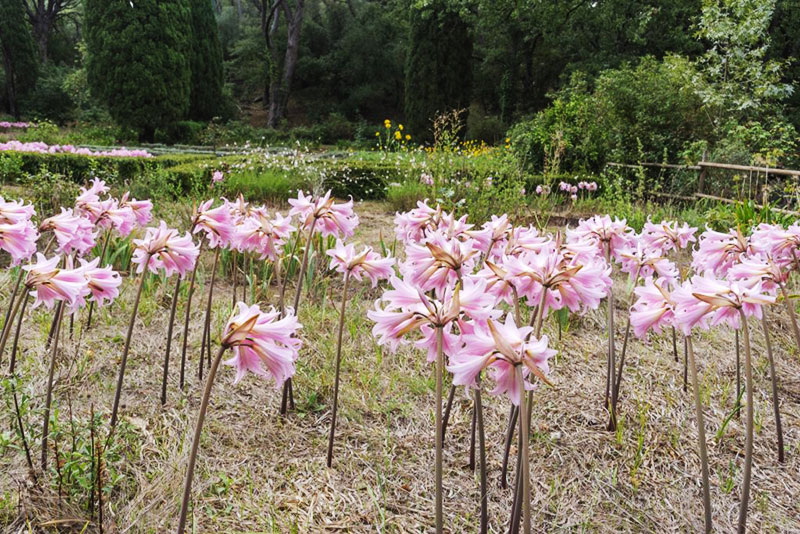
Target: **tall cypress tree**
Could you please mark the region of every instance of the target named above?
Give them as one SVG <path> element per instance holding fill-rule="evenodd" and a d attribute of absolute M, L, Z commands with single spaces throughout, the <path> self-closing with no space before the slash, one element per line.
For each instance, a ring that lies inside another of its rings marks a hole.
<path fill-rule="evenodd" d="M 468 26 L 455 7 L 449 7 L 445 0 L 435 0 L 423 8 L 411 8 L 410 43 L 406 67 L 405 108 L 406 122 L 418 139 L 430 139 L 432 121 L 436 114 L 459 108 L 467 108 L 470 102 L 472 78 L 472 59 L 473 43 Z"/>
<path fill-rule="evenodd" d="M 152 141 L 156 128 L 163 128 L 185 117 L 189 109 L 191 89 L 190 61 L 192 32 L 190 0 L 85 0 L 85 19 L 88 50 L 88 80 L 92 92 L 107 105 L 112 116 L 119 124 L 136 129 L 143 140 Z"/>
<path fill-rule="evenodd" d="M 34 88 L 38 72 L 37 55 L 36 48 L 27 22 L 23 3 L 19 0 L 0 0 L 0 53 L 2 53 L 3 69 L 5 73 L 5 94 L 7 112 L 19 118 L 19 98 Z"/>
<path fill-rule="evenodd" d="M 223 60 L 218 28 L 211 0 L 190 0 L 193 39 L 190 64 L 191 72 L 191 90 L 189 115 L 192 119 L 203 120 L 211 119 L 220 112 L 223 99 Z"/>

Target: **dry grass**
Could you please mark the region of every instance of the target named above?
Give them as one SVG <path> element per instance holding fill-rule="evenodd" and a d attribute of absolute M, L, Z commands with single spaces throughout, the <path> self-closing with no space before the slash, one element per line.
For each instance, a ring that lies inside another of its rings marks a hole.
<path fill-rule="evenodd" d="M 193 517 L 195 532 L 431 532 L 433 521 L 433 377 L 420 352 L 407 348 L 392 356 L 376 348 L 365 313 L 378 293 L 362 286 L 350 307 L 334 468 L 324 466 L 332 385 L 336 311 L 331 303 L 338 303 L 338 284 L 322 285 L 301 311 L 304 342 L 296 383 L 297 411 L 285 418 L 278 415 L 280 392 L 253 375 L 234 387 L 231 369 L 223 368 L 215 386 L 195 477 Z M 574 321 L 560 341 L 553 322 L 546 327 L 560 353 L 551 375 L 557 385 L 536 390 L 531 441 L 532 507 L 536 531 L 699 532 L 702 527 L 702 507 L 692 394 L 683 391 L 682 364 L 673 361 L 669 336 L 632 344 L 622 390 L 620 431 L 608 433 L 601 407 L 605 376 L 602 311 Z M 116 440 L 119 456 L 110 467 L 117 480 L 104 511 L 106 532 L 157 533 L 174 530 L 190 435 L 199 403 L 196 371 L 201 313 L 199 306 L 193 317 L 189 389 L 185 396 L 177 390 L 177 372 L 172 372 L 167 407 L 159 406 L 161 363 L 171 283 L 149 287 L 133 342 L 122 407 L 124 421 Z M 776 328 L 776 351 L 787 454 L 785 465 L 777 465 L 769 383 L 760 329 L 753 325 L 754 337 L 757 436 L 749 524 L 752 532 L 800 532 L 800 360 L 783 321 Z M 743 447 L 743 421 L 734 418 L 717 441 L 716 434 L 733 405 L 735 393 L 733 333 L 719 328 L 696 342 L 707 419 L 714 519 L 718 532 L 735 530 Z M 87 332 L 75 358 L 75 343 L 67 341 L 59 362 L 56 393 L 61 429 L 69 427 L 67 399 L 71 400 L 74 420 L 85 424 L 90 404 L 107 417 L 132 293 L 129 283 L 122 299 L 100 314 L 99 326 Z M 80 532 L 89 517 L 78 505 L 86 499 L 59 500 L 55 484 L 42 489 L 31 484 L 17 440 L 0 450 L 0 521 L 8 532 Z M 479 484 L 467 465 L 471 403 L 462 389 L 457 394 L 445 449 L 445 522 L 449 532 L 477 532 Z M 491 532 L 503 532 L 512 492 L 498 485 L 508 401 L 485 396 Z M 22 360 L 23 390 L 32 396 L 31 428 L 39 426 L 47 363 L 42 344 L 49 314 L 37 311 L 25 323 Z M 362 238 L 375 243 L 379 228 L 390 229 L 390 222 L 377 205 L 362 208 Z M 218 286 L 216 333 L 230 307 L 230 287 Z M 3 436 L 11 440 L 11 415 L 6 408 L 2 413 Z M 180 354 L 173 344 L 173 371 Z M 70 447 L 66 431 L 59 448 Z M 85 532 L 98 532 L 93 522 Z"/>

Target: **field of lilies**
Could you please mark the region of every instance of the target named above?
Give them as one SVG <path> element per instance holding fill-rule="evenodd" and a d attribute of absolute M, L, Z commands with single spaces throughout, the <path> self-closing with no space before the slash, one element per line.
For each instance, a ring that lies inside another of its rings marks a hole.
<path fill-rule="evenodd" d="M 11 187 L 0 198 L 0 290 L 4 318 L 0 346 L 3 403 L 0 412 L 0 524 L 9 532 L 537 532 L 550 531 L 800 532 L 800 335 L 796 306 L 800 252 L 800 223 L 714 231 L 675 221 L 649 221 L 638 232 L 616 217 L 599 214 L 563 227 L 538 227 L 499 213 L 487 221 L 474 221 L 427 201 L 404 213 L 390 214 L 383 203 L 334 199 L 329 191 L 299 192 L 285 205 L 262 205 L 214 196 L 192 204 L 135 199 L 95 178 L 61 213 L 39 213 Z"/>

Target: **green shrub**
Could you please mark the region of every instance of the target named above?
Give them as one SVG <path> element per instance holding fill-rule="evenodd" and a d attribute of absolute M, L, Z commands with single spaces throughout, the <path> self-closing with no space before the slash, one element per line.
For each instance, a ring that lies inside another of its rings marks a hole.
<path fill-rule="evenodd" d="M 226 177 L 218 186 L 224 195 L 230 198 L 236 197 L 240 194 L 247 200 L 252 202 L 277 204 L 283 203 L 292 196 L 292 191 L 303 185 L 296 180 L 296 176 L 279 169 L 267 169 L 260 172 L 252 172 L 248 171 L 234 174 Z"/>
<path fill-rule="evenodd" d="M 408 181 L 400 183 L 395 183 L 389 184 L 386 194 L 386 199 L 388 203 L 393 211 L 407 211 L 416 207 L 418 201 L 424 200 L 430 196 L 430 189 L 420 182 Z"/>

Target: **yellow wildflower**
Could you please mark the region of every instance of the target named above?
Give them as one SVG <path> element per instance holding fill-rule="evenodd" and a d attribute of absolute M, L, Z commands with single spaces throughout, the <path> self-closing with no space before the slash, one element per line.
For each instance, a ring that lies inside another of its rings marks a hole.
<path fill-rule="evenodd" d="M 405 137 L 405 138 L 407 141 L 411 140 L 411 138 L 410 134 L 406 134 Z"/>
<path fill-rule="evenodd" d="M 395 138 L 398 140 L 400 140 L 402 136 L 403 135 L 399 132 L 401 131 L 396 131 L 395 134 Z"/>
<path fill-rule="evenodd" d="M 399 124 L 398 127 L 401 132 L 404 128 L 402 124 Z"/>

